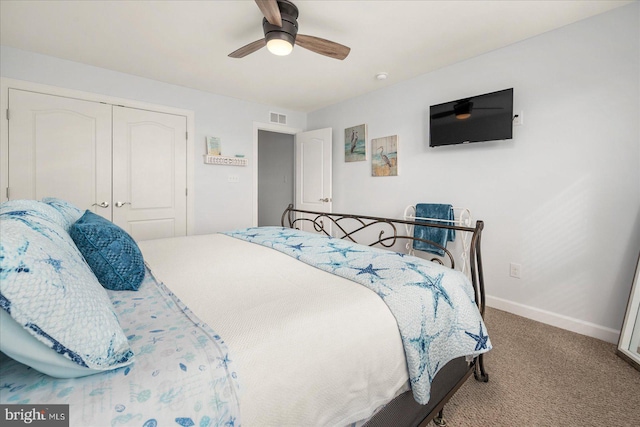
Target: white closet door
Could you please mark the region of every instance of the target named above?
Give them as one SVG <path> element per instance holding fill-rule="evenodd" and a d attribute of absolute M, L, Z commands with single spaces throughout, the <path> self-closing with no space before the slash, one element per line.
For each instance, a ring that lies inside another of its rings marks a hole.
<path fill-rule="evenodd" d="M 130 108 L 113 106 L 113 222 L 127 231 L 136 240 L 143 240 L 186 235 L 186 117 Z"/>
<path fill-rule="evenodd" d="M 111 105 L 13 89 L 9 89 L 9 195 L 10 199 L 33 199 L 40 200 L 44 197 L 56 197 L 67 200 L 83 209 L 89 209 L 111 220 Z M 94 204 L 102 204 L 106 207 L 100 208 Z"/>

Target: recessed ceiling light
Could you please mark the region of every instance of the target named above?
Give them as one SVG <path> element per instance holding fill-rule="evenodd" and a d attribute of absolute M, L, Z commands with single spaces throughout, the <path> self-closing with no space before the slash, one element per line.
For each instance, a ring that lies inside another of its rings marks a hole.
<path fill-rule="evenodd" d="M 379 80 L 384 80 L 388 77 L 388 73 L 384 72 L 381 72 L 376 74 L 376 79 Z"/>

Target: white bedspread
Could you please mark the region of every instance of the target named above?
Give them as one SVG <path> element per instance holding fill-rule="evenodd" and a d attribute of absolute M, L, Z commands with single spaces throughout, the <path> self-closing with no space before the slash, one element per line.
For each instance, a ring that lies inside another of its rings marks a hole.
<path fill-rule="evenodd" d="M 241 390 L 240 405 L 242 426 L 341 426 L 369 417 L 376 408 L 392 399 L 400 389 L 406 388 L 408 376 L 402 343 L 395 319 L 384 302 L 372 291 L 354 282 L 317 269 L 274 250 L 219 234 L 140 242 L 140 248 L 153 274 L 168 287 L 193 311 L 221 335 L 229 347 L 230 355 L 237 368 Z"/>

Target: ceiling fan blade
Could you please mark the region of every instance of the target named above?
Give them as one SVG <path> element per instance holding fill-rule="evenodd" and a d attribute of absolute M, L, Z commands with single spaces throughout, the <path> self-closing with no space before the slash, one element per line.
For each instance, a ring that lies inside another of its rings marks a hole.
<path fill-rule="evenodd" d="M 271 24 L 282 28 L 282 23 L 281 14 L 276 0 L 254 0 L 267 20 Z"/>
<path fill-rule="evenodd" d="M 297 34 L 295 43 L 300 46 L 316 53 L 340 60 L 344 60 L 348 55 L 350 51 L 350 48 L 341 44 L 317 37 L 300 34 Z"/>
<path fill-rule="evenodd" d="M 258 50 L 266 45 L 265 38 L 255 41 L 244 46 L 229 54 L 228 56 L 232 58 L 242 58 Z"/>

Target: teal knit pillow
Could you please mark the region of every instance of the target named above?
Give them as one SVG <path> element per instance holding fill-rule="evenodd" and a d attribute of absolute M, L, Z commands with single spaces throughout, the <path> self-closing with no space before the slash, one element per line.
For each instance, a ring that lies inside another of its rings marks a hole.
<path fill-rule="evenodd" d="M 135 241 L 122 229 L 106 219 L 87 210 L 80 219 L 72 225 L 69 233 L 101 284 L 107 289 L 114 290 L 138 290 L 145 274 L 145 267 L 142 255 Z"/>

